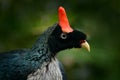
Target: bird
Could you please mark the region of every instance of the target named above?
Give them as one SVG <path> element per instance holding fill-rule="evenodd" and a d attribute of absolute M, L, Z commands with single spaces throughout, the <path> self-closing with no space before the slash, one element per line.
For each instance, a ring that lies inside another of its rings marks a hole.
<path fill-rule="evenodd" d="M 74 29 L 70 26 L 66 12 L 64 8 L 65 7 L 59 6 L 58 9 L 58 22 L 51 26 L 45 31 L 41 34 L 40 35 L 38 39 L 32 47 L 28 49 L 14 50 L 0 53 L 0 80 L 67 80 L 66 74 L 64 68 L 62 64 L 56 57 L 57 54 L 61 51 L 66 49 L 77 48 L 84 48 L 90 51 L 90 47 L 87 41 L 87 35 L 84 33 L 78 30 Z"/>

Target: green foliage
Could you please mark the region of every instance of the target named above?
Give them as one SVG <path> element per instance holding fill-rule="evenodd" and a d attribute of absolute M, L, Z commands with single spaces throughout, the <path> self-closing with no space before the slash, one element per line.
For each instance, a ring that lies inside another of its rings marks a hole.
<path fill-rule="evenodd" d="M 120 1 L 118 0 L 56 0 L 58 1 L 52 0 L 21 0 L 0 0 L 0 50 L 1 52 L 15 49 L 24 48 L 30 48 L 34 43 L 39 35 L 40 34 L 44 31 L 50 26 L 51 26 L 57 22 L 57 7 L 61 5 L 65 7 L 72 27 L 83 31 L 88 35 L 88 41 L 91 47 L 91 52 L 89 53 L 83 49 L 76 49 L 66 50 L 59 53 L 58 56 L 60 59 L 64 64 L 67 71 L 68 77 L 69 80 L 119 80 L 120 78 L 119 76 L 120 72 L 120 56 L 119 52 L 120 38 L 119 33 L 120 35 L 119 29 L 120 31 Z"/>

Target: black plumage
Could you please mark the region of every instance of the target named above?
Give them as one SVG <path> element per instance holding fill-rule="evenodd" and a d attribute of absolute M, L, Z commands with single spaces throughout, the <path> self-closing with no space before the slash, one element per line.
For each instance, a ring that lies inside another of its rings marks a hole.
<path fill-rule="evenodd" d="M 66 80 L 66 78 L 64 70 L 60 62 L 55 57 L 58 52 L 62 50 L 75 47 L 75 48 L 79 48 L 83 46 L 83 45 L 81 44 L 86 43 L 86 35 L 83 33 L 79 31 L 75 30 L 68 32 L 67 33 L 68 29 L 65 33 L 65 28 L 63 32 L 63 28 L 67 27 L 68 28 L 67 26 L 62 26 L 58 23 L 50 27 L 42 34 L 40 36 L 37 41 L 33 46 L 32 48 L 28 49 L 18 50 L 14 50 L 9 52 L 3 53 L 0 54 L 0 80 Z M 62 7 L 63 11 L 65 10 Z M 61 7 L 60 8 L 61 10 Z"/>

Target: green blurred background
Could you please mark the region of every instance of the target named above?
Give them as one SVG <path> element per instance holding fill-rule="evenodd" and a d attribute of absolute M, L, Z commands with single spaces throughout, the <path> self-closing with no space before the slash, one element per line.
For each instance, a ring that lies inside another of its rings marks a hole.
<path fill-rule="evenodd" d="M 60 52 L 57 56 L 64 65 L 68 78 L 68 80 L 120 80 L 120 55 L 119 51 L 120 47 L 119 48 L 120 42 L 120 0 L 0 0 L 0 52 L 3 52 L 16 49 L 26 48 L 30 48 L 35 42 L 40 34 L 44 31 L 50 26 L 54 24 L 58 21 L 57 12 L 58 7 L 61 5 L 65 7 L 71 26 L 76 29 L 80 30 L 86 33 L 88 37 L 88 41 L 91 47 L 91 51 L 90 53 L 83 49 L 75 49 L 67 50 Z"/>

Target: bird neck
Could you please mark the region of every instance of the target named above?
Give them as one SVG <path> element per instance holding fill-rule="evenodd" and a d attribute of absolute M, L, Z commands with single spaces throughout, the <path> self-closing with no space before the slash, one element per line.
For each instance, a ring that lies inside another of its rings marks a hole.
<path fill-rule="evenodd" d="M 50 63 L 52 58 L 54 58 L 54 56 L 52 52 L 50 50 L 48 44 L 48 39 L 51 33 L 54 29 L 56 27 L 52 26 L 54 27 L 47 28 L 49 29 L 42 34 L 40 36 L 36 42 L 30 50 L 29 55 L 28 53 L 27 58 L 28 60 L 38 64 L 39 66 L 38 67 L 42 66 L 46 66 L 49 62 Z"/>

